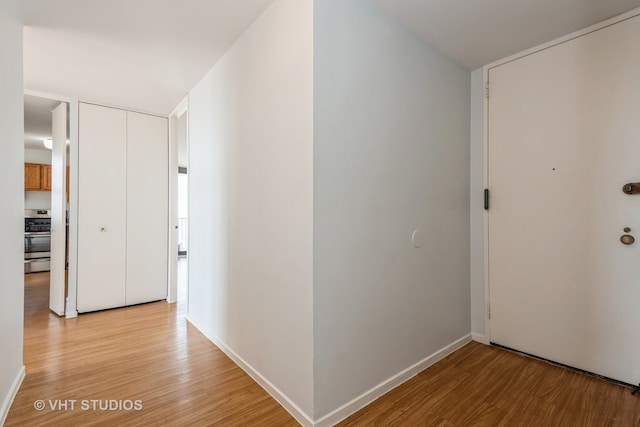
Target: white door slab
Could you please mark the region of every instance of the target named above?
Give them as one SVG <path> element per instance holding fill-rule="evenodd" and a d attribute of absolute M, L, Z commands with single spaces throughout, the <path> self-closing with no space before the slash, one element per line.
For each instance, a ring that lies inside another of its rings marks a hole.
<path fill-rule="evenodd" d="M 49 304 L 50 310 L 60 316 L 65 315 L 66 253 L 66 151 L 67 129 L 67 103 L 62 102 L 52 111 L 52 137 L 51 194 L 51 245 L 50 268 L 50 299 Z"/>
<path fill-rule="evenodd" d="M 636 17 L 489 69 L 490 97 L 488 103 L 488 180 L 492 203 L 488 214 L 488 272 L 490 291 L 491 341 L 509 347 L 629 383 L 640 382 L 640 342 L 637 338 L 640 316 L 640 195 L 630 196 L 621 191 L 626 182 L 640 182 L 640 44 L 640 18 Z M 635 244 L 623 245 L 619 239 L 625 233 L 636 238 Z"/>
<path fill-rule="evenodd" d="M 127 221 L 126 305 L 166 299 L 167 295 L 168 241 L 168 195 L 169 185 L 168 162 L 168 122 L 166 118 L 132 112 L 127 112 Z"/>
<path fill-rule="evenodd" d="M 126 173 L 127 113 L 123 110 L 83 103 L 79 106 L 78 237 L 77 307 L 78 313 L 125 306 L 126 238 L 127 227 L 126 202 Z"/>

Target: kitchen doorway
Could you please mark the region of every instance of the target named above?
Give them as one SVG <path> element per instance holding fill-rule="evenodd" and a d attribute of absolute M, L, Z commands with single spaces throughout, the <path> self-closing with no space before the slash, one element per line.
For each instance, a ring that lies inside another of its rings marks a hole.
<path fill-rule="evenodd" d="M 49 309 L 58 316 L 65 316 L 65 299 L 67 294 L 68 234 L 67 220 L 69 193 L 68 178 L 69 136 L 68 103 L 57 99 L 25 93 L 24 98 L 24 206 L 25 210 L 24 233 L 24 253 L 25 291 L 29 292 L 29 284 L 36 283 L 40 286 L 46 285 L 49 296 Z"/>

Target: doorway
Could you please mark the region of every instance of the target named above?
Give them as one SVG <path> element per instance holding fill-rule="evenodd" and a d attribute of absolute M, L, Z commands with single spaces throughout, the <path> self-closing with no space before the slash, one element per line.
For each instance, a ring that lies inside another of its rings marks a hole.
<path fill-rule="evenodd" d="M 171 230 L 169 248 L 169 303 L 177 302 L 180 309 L 187 313 L 188 289 L 189 221 L 189 174 L 188 165 L 189 161 L 188 138 L 188 100 L 185 98 L 171 115 L 169 119 L 170 127 L 170 217 Z"/>
<path fill-rule="evenodd" d="M 68 229 L 67 225 L 69 193 L 68 177 L 69 137 L 68 103 L 60 100 L 25 94 L 24 99 L 24 144 L 25 174 L 24 178 L 25 238 L 25 278 L 26 292 L 30 291 L 30 285 L 37 284 L 39 296 L 48 293 L 48 308 L 59 316 L 64 316 L 67 284 L 68 246 Z"/>

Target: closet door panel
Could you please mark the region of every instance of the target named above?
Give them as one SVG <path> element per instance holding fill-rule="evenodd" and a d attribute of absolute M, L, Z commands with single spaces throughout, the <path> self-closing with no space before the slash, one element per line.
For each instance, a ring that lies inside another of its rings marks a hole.
<path fill-rule="evenodd" d="M 168 123 L 166 118 L 131 112 L 127 112 L 127 226 L 126 301 L 127 305 L 166 299 L 167 295 L 168 193 Z"/>
<path fill-rule="evenodd" d="M 125 111 L 91 104 L 79 103 L 79 164 L 78 255 L 77 308 L 80 313 L 116 307 L 125 306 L 126 226 L 126 172 L 127 119 Z"/>

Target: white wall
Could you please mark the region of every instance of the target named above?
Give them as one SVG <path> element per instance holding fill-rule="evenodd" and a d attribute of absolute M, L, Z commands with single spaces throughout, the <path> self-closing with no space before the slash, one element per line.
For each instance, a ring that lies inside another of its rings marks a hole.
<path fill-rule="evenodd" d="M 0 4 L 0 68 L 2 75 L 0 79 L 0 139 L 2 154 L 0 158 L 0 217 L 0 234 L 2 241 L 0 248 L 0 361 L 0 424 L 2 424 L 23 374 L 23 307 L 24 301 L 23 256 L 23 162 L 24 156 L 22 56 L 22 21 L 19 0 L 2 0 Z"/>
<path fill-rule="evenodd" d="M 483 219 L 484 211 L 484 120 L 483 113 L 484 93 L 483 70 L 479 69 L 471 72 L 470 109 L 470 205 L 470 281 L 471 303 L 471 325 L 474 338 L 484 342 L 489 338 L 485 334 L 486 305 L 485 300 L 484 269 L 484 223 Z"/>
<path fill-rule="evenodd" d="M 28 163 L 52 164 L 52 151 L 50 150 L 24 149 L 24 161 Z"/>
<path fill-rule="evenodd" d="M 24 203 L 25 209 L 51 209 L 51 191 L 24 191 Z M 24 161 L 30 163 L 51 164 L 51 150 L 46 150 L 24 149 Z"/>
<path fill-rule="evenodd" d="M 308 417 L 312 412 L 312 300 L 313 104 L 313 35 L 312 0 L 276 0 L 189 94 L 190 176 L 189 320 L 222 348 L 234 353 L 256 373 L 279 390 L 281 394 Z"/>
<path fill-rule="evenodd" d="M 325 0 L 315 2 L 314 111 L 314 342 L 315 418 L 319 419 L 390 378 L 470 333 L 469 252 L 469 73 L 419 39 L 367 0 Z M 419 250 L 412 246 L 411 237 L 415 229 L 423 230 L 424 244 Z"/>

